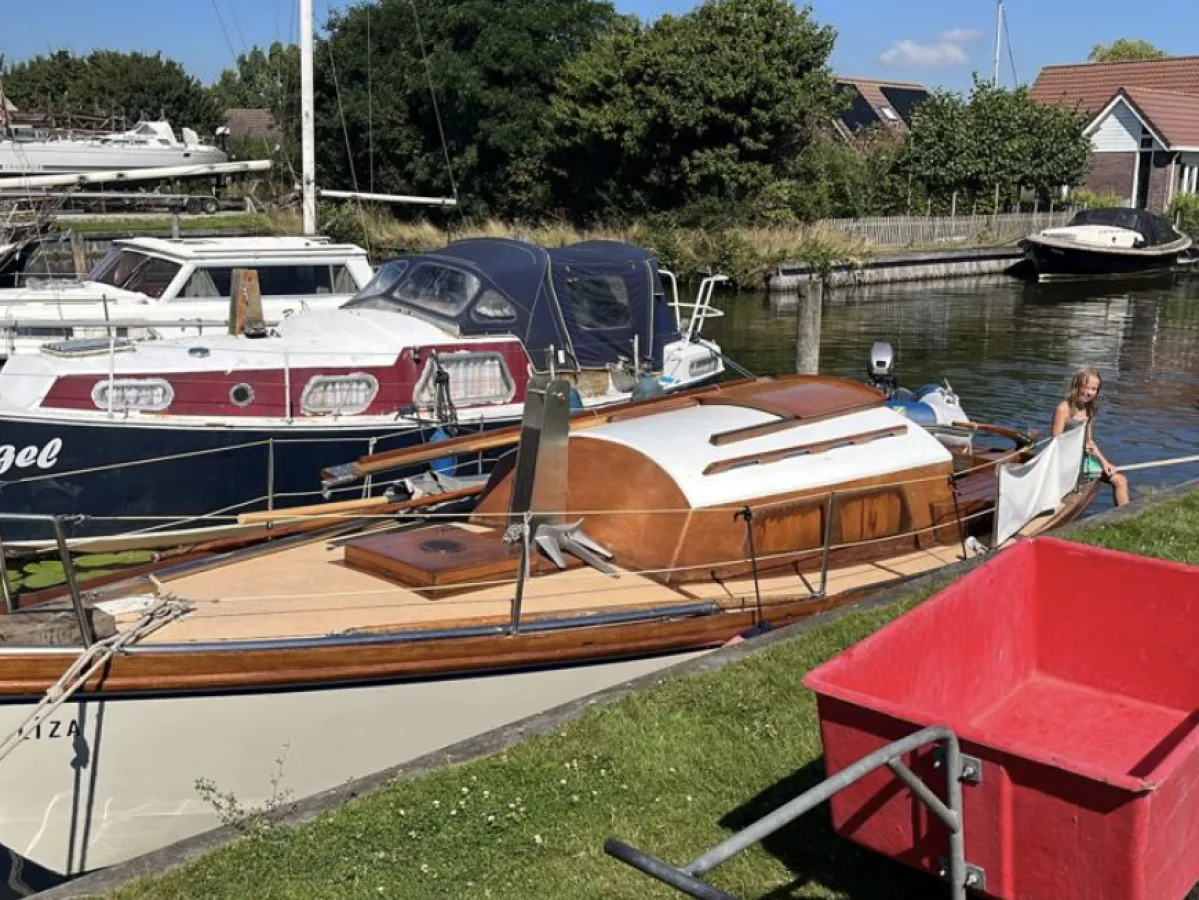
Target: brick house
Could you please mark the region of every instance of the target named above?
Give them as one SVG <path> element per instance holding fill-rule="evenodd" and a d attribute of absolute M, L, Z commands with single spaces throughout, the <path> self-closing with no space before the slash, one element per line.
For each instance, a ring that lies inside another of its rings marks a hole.
<path fill-rule="evenodd" d="M 1162 212 L 1178 193 L 1199 193 L 1199 55 L 1126 62 L 1048 66 L 1041 71 L 1029 94 L 1037 102 L 1075 106 L 1092 117 L 1086 131 L 1092 142 L 1091 168 L 1084 186 L 1092 190 L 1121 196 L 1126 205 Z"/>

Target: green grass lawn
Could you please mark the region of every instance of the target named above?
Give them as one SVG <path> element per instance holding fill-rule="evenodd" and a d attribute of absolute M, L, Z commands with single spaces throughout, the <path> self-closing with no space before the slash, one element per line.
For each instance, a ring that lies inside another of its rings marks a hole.
<path fill-rule="evenodd" d="M 388 787 L 296 829 L 268 827 L 177 872 L 133 884 L 114 895 L 121 898 L 551 898 L 632 898 L 681 896 L 602 854 L 602 842 L 610 833 L 677 866 L 823 778 L 814 698 L 800 684 L 807 671 L 906 611 L 932 592 L 928 589 L 887 607 L 854 612 L 717 671 L 679 679 L 590 712 L 556 733 L 532 739 L 503 754 Z M 945 895 L 945 886 L 833 835 L 825 809 L 818 809 L 756 848 L 713 871 L 709 880 L 738 898 L 920 898 Z M 1199 564 L 1199 493 L 1160 506 L 1128 521 L 1083 529 L 1074 540 Z"/>

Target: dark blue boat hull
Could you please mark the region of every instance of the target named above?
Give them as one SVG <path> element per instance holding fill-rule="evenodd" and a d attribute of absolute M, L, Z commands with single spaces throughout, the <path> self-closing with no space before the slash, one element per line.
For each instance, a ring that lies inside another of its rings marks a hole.
<path fill-rule="evenodd" d="M 51 514 L 83 518 L 67 525 L 68 537 L 112 535 L 150 528 L 161 530 L 230 524 L 239 513 L 267 509 L 269 496 L 275 509 L 320 502 L 321 469 L 351 462 L 364 455 L 411 446 L 435 438 L 436 426 L 400 431 L 398 424 L 367 429 L 242 429 L 145 427 L 126 423 L 77 423 L 10 420 L 0 425 L 0 468 L 10 464 L 0 475 L 0 512 Z M 0 521 L 5 541 L 50 539 L 50 526 Z M 334 495 L 334 499 L 352 499 L 362 494 L 359 483 Z M 183 523 L 179 521 L 204 515 L 224 517 Z M 392 474 L 388 481 L 374 486 L 377 494 L 398 475 Z M 498 420 L 490 428 L 512 423 Z"/>

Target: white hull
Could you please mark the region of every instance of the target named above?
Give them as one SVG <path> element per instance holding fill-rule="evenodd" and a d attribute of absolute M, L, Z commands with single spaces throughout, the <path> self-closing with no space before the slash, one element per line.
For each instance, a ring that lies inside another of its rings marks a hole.
<path fill-rule="evenodd" d="M 227 159 L 226 154 L 218 149 L 209 147 L 160 147 L 113 144 L 105 145 L 98 142 L 61 140 L 53 141 L 17 142 L 6 140 L 0 142 L 0 175 L 7 177 L 23 175 L 46 175 L 222 163 Z"/>
<path fill-rule="evenodd" d="M 289 801 L 312 795 L 693 656 L 686 654 L 644 660 L 465 679 L 282 692 L 67 703 L 0 764 L 0 847 L 61 875 L 71 875 L 110 866 L 222 825 L 219 815 L 197 790 L 197 780 L 208 779 L 221 795 L 232 793 L 243 808 L 262 808 L 284 793 Z M 31 704 L 0 705 L 0 735 L 13 731 L 31 709 Z"/>

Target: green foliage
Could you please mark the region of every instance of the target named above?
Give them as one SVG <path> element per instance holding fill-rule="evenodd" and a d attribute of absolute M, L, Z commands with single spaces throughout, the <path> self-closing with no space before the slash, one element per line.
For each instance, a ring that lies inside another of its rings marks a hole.
<path fill-rule="evenodd" d="M 186 73 L 178 63 L 161 55 L 98 50 L 83 57 L 61 49 L 47 56 L 38 56 L 11 66 L 4 74 L 4 89 L 10 100 L 21 109 L 70 111 L 77 114 L 124 115 L 128 120 L 166 118 L 175 128 L 190 127 L 202 135 L 211 135 L 220 122 L 220 109 L 199 81 Z"/>
<path fill-rule="evenodd" d="M 1167 212 L 1168 217 L 1174 220 L 1178 229 L 1192 238 L 1199 239 L 1199 195 L 1191 194 L 1179 194 L 1174 198 Z"/>
<path fill-rule="evenodd" d="M 1124 206 L 1124 200 L 1112 192 L 1097 192 L 1085 187 L 1071 189 L 1069 196 L 1069 202 L 1076 206 L 1091 209 Z"/>
<path fill-rule="evenodd" d="M 241 137 L 231 140 L 229 150 L 235 159 L 271 158 L 275 164 L 267 177 L 277 195 L 290 190 L 299 180 L 296 173 L 301 169 L 300 148 L 300 57 L 298 45 L 275 42 L 266 50 L 255 45 L 249 52 L 238 56 L 236 67 L 224 70 L 209 91 L 218 108 L 223 112 L 230 109 L 264 109 L 272 114 L 279 126 L 278 134 L 268 141 L 257 138 Z"/>
<path fill-rule="evenodd" d="M 1165 52 L 1159 49 L 1146 40 L 1119 38 L 1106 45 L 1102 44 L 1094 45 L 1088 57 L 1089 61 L 1094 63 L 1119 62 L 1161 58 L 1168 56 Z"/>
<path fill-rule="evenodd" d="M 796 220 L 809 222 L 826 218 L 844 218 L 905 213 L 906 177 L 899 167 L 904 143 L 891 132 L 882 129 L 857 135 L 852 146 L 827 133 L 819 136 L 788 166 L 793 176 L 786 181 L 777 182 L 765 191 L 759 202 L 784 194 L 790 197 L 790 210 Z"/>
<path fill-rule="evenodd" d="M 615 209 L 631 215 L 683 207 L 702 197 L 738 204 L 758 195 L 783 174 L 786 163 L 810 143 L 813 132 L 825 126 L 840 103 L 827 62 L 834 39 L 833 29 L 816 24 L 809 9 L 797 10 L 788 0 L 708 0 L 683 16 L 664 15 L 648 27 L 628 20 L 601 38 L 594 48 L 565 65 L 551 106 L 552 168 L 558 196 L 576 216 L 610 216 Z"/>
<path fill-rule="evenodd" d="M 1070 108 L 1033 103 L 1025 87 L 1009 90 L 976 79 L 969 99 L 944 91 L 935 92 L 916 109 L 904 151 L 904 167 L 932 198 L 943 201 L 952 191 L 962 192 L 961 201 L 991 203 L 997 188 L 1002 202 L 1013 197 L 1021 186 L 1046 192 L 1079 182 L 1086 175 L 1090 145 L 1083 133 L 1087 120 L 1084 114 Z"/>
<path fill-rule="evenodd" d="M 318 165 L 323 183 L 374 189 L 385 192 L 449 195 L 452 185 L 440 141 L 434 97 L 443 123 L 453 170 L 468 214 L 535 215 L 547 209 L 550 201 L 544 170 L 547 111 L 556 76 L 567 61 L 585 49 L 617 19 L 608 0 L 445 0 L 419 22 L 428 64 L 424 61 L 412 4 L 399 0 L 383 0 L 378 4 L 359 4 L 332 15 L 328 28 L 331 37 L 316 48 L 316 87 Z M 431 95 L 427 78 L 431 75 L 435 94 Z"/>

